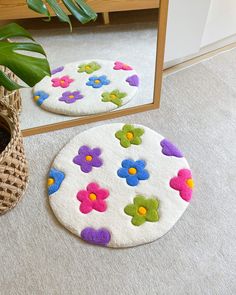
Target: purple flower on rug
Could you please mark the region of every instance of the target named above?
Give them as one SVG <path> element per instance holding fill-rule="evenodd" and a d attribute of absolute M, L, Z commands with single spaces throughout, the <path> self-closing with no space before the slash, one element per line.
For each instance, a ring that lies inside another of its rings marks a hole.
<path fill-rule="evenodd" d="M 57 68 L 56 68 L 51 71 L 51 75 L 53 75 L 64 70 L 64 66 L 62 66 Z"/>
<path fill-rule="evenodd" d="M 128 82 L 130 86 L 134 86 L 138 87 L 139 85 L 139 77 L 136 75 L 132 75 L 134 76 L 131 76 L 126 79 L 126 82 Z"/>
<path fill-rule="evenodd" d="M 83 229 L 81 233 L 81 238 L 85 241 L 92 244 L 104 246 L 107 246 L 111 238 L 111 236 L 110 232 L 106 229 L 103 228 L 96 230 L 90 227 L 86 227 L 88 228 Z"/>
<path fill-rule="evenodd" d="M 183 156 L 183 155 L 176 146 L 172 144 L 169 140 L 165 139 L 163 139 L 160 143 L 160 144 L 162 148 L 162 153 L 167 156 L 172 156 L 180 158 L 184 157 Z"/>
<path fill-rule="evenodd" d="M 62 101 L 69 104 L 72 103 L 73 103 L 77 100 L 82 99 L 84 97 L 81 93 L 80 91 L 76 91 L 72 92 L 68 91 L 62 94 L 62 97 L 59 98 L 59 101 Z"/>
<path fill-rule="evenodd" d="M 78 155 L 74 157 L 73 162 L 78 165 L 80 166 L 82 172 L 87 173 L 91 172 L 93 166 L 94 167 L 101 167 L 103 163 L 101 159 L 99 157 L 101 154 L 101 149 L 99 148 L 95 148 L 91 149 L 91 148 L 85 145 L 79 148 Z"/>

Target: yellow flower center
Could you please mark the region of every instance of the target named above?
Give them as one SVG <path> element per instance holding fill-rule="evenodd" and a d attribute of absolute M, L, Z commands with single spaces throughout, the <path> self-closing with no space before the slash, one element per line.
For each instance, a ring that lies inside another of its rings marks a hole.
<path fill-rule="evenodd" d="M 48 178 L 48 186 L 49 186 L 53 185 L 55 181 L 54 180 L 53 178 Z"/>
<path fill-rule="evenodd" d="M 74 95 L 69 95 L 69 98 L 72 99 L 74 98 Z"/>
<path fill-rule="evenodd" d="M 193 189 L 194 187 L 194 182 L 192 178 L 188 179 L 187 179 L 186 183 L 189 188 Z"/>
<path fill-rule="evenodd" d="M 89 194 L 89 199 L 93 201 L 95 201 L 97 198 L 96 194 L 92 193 Z"/>
<path fill-rule="evenodd" d="M 110 97 L 112 99 L 114 99 L 118 97 L 114 94 L 111 94 Z"/>
<path fill-rule="evenodd" d="M 133 175 L 136 174 L 137 170 L 134 168 L 132 167 L 128 169 L 129 174 Z"/>
<path fill-rule="evenodd" d="M 138 213 L 143 216 L 147 213 L 147 209 L 144 207 L 142 206 L 138 208 Z"/>
<path fill-rule="evenodd" d="M 36 101 L 41 97 L 37 95 L 38 96 L 34 96 L 34 100 Z"/>
<path fill-rule="evenodd" d="M 87 70 L 89 70 L 91 68 L 88 64 L 85 68 Z"/>
<path fill-rule="evenodd" d="M 132 132 L 128 132 L 127 131 L 126 136 L 128 140 L 132 140 L 134 137 L 133 133 Z"/>
<path fill-rule="evenodd" d="M 96 81 L 95 79 L 95 83 L 98 84 L 100 83 L 100 80 L 97 79 Z"/>
<path fill-rule="evenodd" d="M 94 158 L 90 155 L 88 155 L 84 158 L 88 161 L 90 161 Z"/>

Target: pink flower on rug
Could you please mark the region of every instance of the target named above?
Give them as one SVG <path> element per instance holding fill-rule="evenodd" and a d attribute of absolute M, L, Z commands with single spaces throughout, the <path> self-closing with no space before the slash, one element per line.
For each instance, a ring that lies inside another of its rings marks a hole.
<path fill-rule="evenodd" d="M 106 189 L 98 187 L 100 186 L 96 183 L 90 183 L 89 185 L 88 183 L 86 190 L 80 190 L 77 194 L 77 199 L 81 202 L 80 207 L 80 211 L 85 214 L 86 214 L 92 211 L 93 209 L 97 211 L 102 212 L 106 211 L 107 207 L 107 205 L 105 201 L 104 201 L 109 195 L 109 191 Z"/>
<path fill-rule="evenodd" d="M 187 169 L 182 169 L 178 171 L 178 176 L 171 179 L 170 182 L 170 187 L 174 189 L 179 191 L 179 194 L 182 199 L 188 202 L 191 200 L 192 195 L 192 191 L 194 187 L 194 182 L 192 178 L 191 171 Z"/>
<path fill-rule="evenodd" d="M 122 70 L 129 71 L 134 69 L 130 66 L 121 62 L 117 61 L 116 60 L 115 65 L 113 68 L 115 70 Z"/>
<path fill-rule="evenodd" d="M 64 76 L 60 78 L 54 78 L 51 80 L 53 88 L 54 87 L 58 87 L 67 88 L 70 84 L 71 83 L 75 80 L 69 78 L 71 77 L 68 76 Z"/>

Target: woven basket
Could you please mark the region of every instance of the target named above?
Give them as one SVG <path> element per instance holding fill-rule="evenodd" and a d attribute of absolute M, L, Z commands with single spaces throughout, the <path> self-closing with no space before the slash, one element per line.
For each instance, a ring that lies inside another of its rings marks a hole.
<path fill-rule="evenodd" d="M 28 169 L 26 160 L 24 152 L 22 136 L 19 128 L 19 124 L 18 117 L 15 110 L 7 103 L 0 98 L 0 125 L 4 128 L 10 132 L 11 137 L 10 141 L 3 152 L 0 155 L 0 214 L 3 214 L 15 206 L 18 202 L 22 196 L 27 186 L 28 180 Z"/>
<path fill-rule="evenodd" d="M 5 101 L 11 106 L 15 109 L 18 114 L 21 112 L 22 104 L 21 98 L 19 90 L 11 91 L 11 92 L 6 90 L 3 86 L 0 86 L 0 99 Z M 12 80 L 16 82 L 17 82 L 17 78 L 16 75 L 7 68 L 2 66 L 0 66 L 0 70 L 5 74 Z"/>

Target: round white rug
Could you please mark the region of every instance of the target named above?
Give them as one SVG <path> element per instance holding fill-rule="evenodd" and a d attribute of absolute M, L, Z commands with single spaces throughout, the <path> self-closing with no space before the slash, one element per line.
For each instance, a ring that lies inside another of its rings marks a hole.
<path fill-rule="evenodd" d="M 57 156 L 50 170 L 48 181 L 48 192 L 51 207 L 58 220 L 69 230 L 89 243 L 112 247 L 129 247 L 153 241 L 165 234 L 179 219 L 187 207 L 192 195 L 192 189 L 194 185 L 188 163 L 179 150 L 169 141 L 147 127 L 135 124 L 131 125 L 116 123 L 92 128 L 78 135 L 67 144 Z"/>
<path fill-rule="evenodd" d="M 37 105 L 46 110 L 55 113 L 73 116 L 78 116 L 108 112 L 118 108 L 127 103 L 133 98 L 137 91 L 139 84 L 139 78 L 135 70 L 130 66 L 119 61 L 95 60 L 83 60 L 65 65 L 53 70 L 51 77 L 46 77 L 34 87 L 33 97 Z"/>

